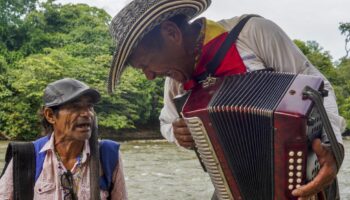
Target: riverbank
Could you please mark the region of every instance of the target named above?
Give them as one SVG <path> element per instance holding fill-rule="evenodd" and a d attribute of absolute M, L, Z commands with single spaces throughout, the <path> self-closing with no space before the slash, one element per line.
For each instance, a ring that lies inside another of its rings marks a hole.
<path fill-rule="evenodd" d="M 151 128 L 147 127 L 148 128 L 128 129 L 115 131 L 115 130 L 104 129 L 100 129 L 99 132 L 99 137 L 103 139 L 109 139 L 117 141 L 122 141 L 141 140 L 151 140 L 164 139 L 161 134 L 159 130 L 159 127 L 155 127 Z"/>
<path fill-rule="evenodd" d="M 103 127 L 99 127 L 98 134 L 99 134 L 99 138 L 104 139 L 109 139 L 117 141 L 121 141 L 142 140 L 153 140 L 164 139 L 160 132 L 160 129 L 159 122 L 155 123 L 150 123 L 149 125 L 139 126 L 133 129 L 123 129 L 117 130 L 105 128 Z M 15 140 L 9 137 L 5 134 L 1 132 L 0 133 L 0 141 L 10 141 Z M 40 137 L 42 136 L 38 136 L 38 138 Z"/>

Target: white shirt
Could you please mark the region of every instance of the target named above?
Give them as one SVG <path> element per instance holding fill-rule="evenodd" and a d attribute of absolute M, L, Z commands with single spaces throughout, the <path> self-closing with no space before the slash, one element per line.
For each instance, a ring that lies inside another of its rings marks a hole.
<path fill-rule="evenodd" d="M 346 124 L 344 118 L 339 115 L 334 91 L 329 81 L 319 72 L 317 68 L 310 63 L 306 57 L 281 28 L 271 21 L 261 17 L 252 17 L 246 24 L 240 34 L 236 43 L 238 51 L 246 67 L 248 72 L 261 69 L 264 69 L 268 67 L 272 68 L 277 72 L 288 72 L 319 76 L 323 78 L 325 89 L 329 91 L 328 97 L 324 97 L 324 105 L 333 128 L 334 132 L 339 143 L 342 143 L 342 138 L 341 134 L 345 129 Z M 165 79 L 164 92 L 164 106 L 161 111 L 160 117 L 161 133 L 168 141 L 177 143 L 173 133 L 172 123 L 178 116 L 177 112 L 172 100 L 175 96 L 183 93 L 183 85 L 168 77 Z M 243 16 L 219 21 L 218 23 L 225 27 L 229 31 L 234 27 Z M 325 138 L 325 134 L 323 134 L 323 138 Z"/>

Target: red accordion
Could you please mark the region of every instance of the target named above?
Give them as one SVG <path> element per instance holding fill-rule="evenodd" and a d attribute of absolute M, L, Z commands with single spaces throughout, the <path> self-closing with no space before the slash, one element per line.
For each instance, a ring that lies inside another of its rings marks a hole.
<path fill-rule="evenodd" d="M 291 195 L 291 191 L 313 178 L 319 167 L 317 159 L 310 146 L 310 141 L 315 137 L 320 137 L 322 130 L 322 122 L 318 111 L 311 100 L 303 98 L 303 89 L 307 86 L 319 91 L 323 91 L 323 82 L 321 78 L 312 76 L 270 72 L 256 72 L 232 76 L 221 79 L 212 79 L 192 90 L 182 110 L 183 115 L 195 141 L 197 149 L 214 185 L 219 199 L 242 199 L 246 200 L 259 199 L 265 200 L 276 199 L 297 199 Z"/>

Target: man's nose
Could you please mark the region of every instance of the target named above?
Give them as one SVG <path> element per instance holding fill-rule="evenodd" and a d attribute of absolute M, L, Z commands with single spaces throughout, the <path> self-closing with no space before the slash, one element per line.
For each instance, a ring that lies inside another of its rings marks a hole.
<path fill-rule="evenodd" d="M 143 72 L 148 80 L 152 80 L 156 78 L 156 74 L 154 72 L 147 70 L 143 70 Z"/>
<path fill-rule="evenodd" d="M 82 107 L 80 110 L 80 115 L 83 116 L 92 117 L 94 114 L 93 109 L 89 106 L 85 106 L 87 107 Z"/>

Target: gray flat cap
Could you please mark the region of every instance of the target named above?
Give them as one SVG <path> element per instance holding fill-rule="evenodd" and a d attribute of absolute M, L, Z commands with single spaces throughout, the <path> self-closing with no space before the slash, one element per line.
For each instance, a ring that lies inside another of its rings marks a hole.
<path fill-rule="evenodd" d="M 89 87 L 88 85 L 75 79 L 69 78 L 64 78 L 51 83 L 45 88 L 44 93 L 43 99 L 44 103 L 44 106 L 49 107 L 59 106 L 72 101 L 84 95 L 88 95 L 88 96 L 92 97 L 92 99 L 93 103 L 97 103 L 100 99 L 100 95 L 98 91 Z"/>

